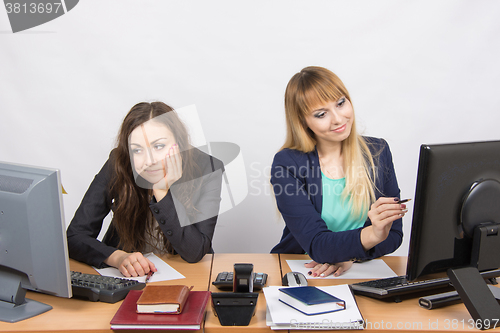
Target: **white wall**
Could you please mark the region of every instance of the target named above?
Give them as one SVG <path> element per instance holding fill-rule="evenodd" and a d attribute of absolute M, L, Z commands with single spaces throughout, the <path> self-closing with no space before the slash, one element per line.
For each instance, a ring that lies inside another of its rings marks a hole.
<path fill-rule="evenodd" d="M 268 252 L 279 240 L 283 226 L 268 187 L 269 164 L 284 139 L 283 93 L 287 82 L 293 74 L 308 65 L 324 66 L 337 73 L 349 89 L 364 134 L 386 138 L 390 144 L 403 197 L 414 197 L 419 144 L 499 139 L 500 107 L 500 19 L 500 1 L 402 1 L 398 0 L 316 1 L 222 1 L 84 0 L 62 17 L 24 32 L 12 34 L 5 10 L 0 11 L 0 160 L 60 168 L 65 188 L 65 212 L 68 224 L 92 179 L 107 158 L 122 119 L 131 106 L 140 101 L 163 100 L 176 108 L 196 104 L 207 141 L 225 141 L 239 144 L 245 162 L 249 194 L 241 204 L 220 216 L 213 247 L 218 252 Z M 411 210 L 405 219 L 405 243 L 395 254 L 407 255 Z"/>

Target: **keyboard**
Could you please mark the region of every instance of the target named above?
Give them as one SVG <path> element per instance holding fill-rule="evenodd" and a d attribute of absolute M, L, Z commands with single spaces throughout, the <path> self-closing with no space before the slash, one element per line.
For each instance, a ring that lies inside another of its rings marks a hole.
<path fill-rule="evenodd" d="M 450 284 L 449 278 L 446 277 L 426 280 L 411 282 L 406 279 L 406 276 L 399 276 L 394 277 L 355 283 L 350 285 L 354 293 L 380 299 L 390 297 L 396 296 L 433 289 L 443 288 L 449 286 Z"/>
<path fill-rule="evenodd" d="M 408 281 L 406 276 L 399 276 L 356 283 L 350 285 L 354 293 L 380 299 L 391 297 L 396 297 L 403 295 L 430 290 L 443 288 L 452 287 L 451 283 L 448 277 L 437 278 L 418 281 Z M 493 279 L 500 275 L 500 269 L 482 272 L 480 273 L 484 279 Z"/>
<path fill-rule="evenodd" d="M 98 301 L 110 303 L 115 303 L 125 298 L 130 290 L 139 290 L 144 288 L 146 284 L 132 279 L 120 278 L 90 274 L 73 271 L 71 271 L 71 281 L 73 297 L 84 298 L 93 301 Z"/>
<path fill-rule="evenodd" d="M 220 272 L 217 276 L 215 281 L 212 282 L 212 284 L 221 290 L 225 290 L 232 291 L 233 289 L 233 272 Z M 265 273 L 253 273 L 253 292 L 258 291 L 262 289 L 266 284 L 268 275 Z"/>

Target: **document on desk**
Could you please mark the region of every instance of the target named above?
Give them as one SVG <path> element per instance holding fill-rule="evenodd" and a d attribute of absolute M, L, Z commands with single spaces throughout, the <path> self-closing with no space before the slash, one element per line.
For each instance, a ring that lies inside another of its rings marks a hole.
<path fill-rule="evenodd" d="M 181 279 L 186 278 L 183 275 L 169 265 L 164 261 L 152 253 L 148 253 L 143 256 L 147 258 L 155 265 L 158 271 L 154 273 L 149 280 L 149 282 L 154 282 Z M 101 269 L 94 267 L 95 270 L 101 275 L 106 276 L 110 276 L 120 278 L 124 277 L 121 273 L 117 268 L 111 267 Z M 140 277 L 130 277 L 128 278 L 141 282 L 145 282 L 146 276 Z"/>
<path fill-rule="evenodd" d="M 279 301 L 279 289 L 285 287 L 279 286 L 270 286 L 263 289 L 267 304 L 266 321 L 267 326 L 274 330 L 292 330 L 297 329 L 301 330 L 312 329 L 329 330 L 364 329 L 364 320 L 358 308 L 353 295 L 348 285 L 344 284 L 340 285 L 319 287 L 318 288 L 332 295 L 345 301 L 345 310 L 315 315 L 306 315 L 295 309 Z"/>
<path fill-rule="evenodd" d="M 287 260 L 288 265 L 292 271 L 303 273 L 307 279 L 378 279 L 398 276 L 382 259 L 376 259 L 360 263 L 353 263 L 352 267 L 348 271 L 337 277 L 330 275 L 326 277 L 313 277 L 307 273 L 311 270 L 303 265 L 312 261 L 310 260 Z"/>

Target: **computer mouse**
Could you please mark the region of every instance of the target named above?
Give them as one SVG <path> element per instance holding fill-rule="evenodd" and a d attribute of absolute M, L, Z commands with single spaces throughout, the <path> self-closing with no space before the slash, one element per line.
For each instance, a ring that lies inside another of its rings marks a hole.
<path fill-rule="evenodd" d="M 302 273 L 298 272 L 290 272 L 286 274 L 285 274 L 282 280 L 282 284 L 285 286 L 306 286 L 308 285 L 306 277 Z"/>

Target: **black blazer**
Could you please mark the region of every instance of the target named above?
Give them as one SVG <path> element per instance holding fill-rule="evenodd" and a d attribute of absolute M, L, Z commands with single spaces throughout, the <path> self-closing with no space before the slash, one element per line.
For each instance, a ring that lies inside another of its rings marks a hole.
<path fill-rule="evenodd" d="M 188 262 L 197 262 L 202 259 L 205 254 L 212 251 L 212 240 L 217 219 L 221 196 L 222 173 L 224 172 L 224 167 L 221 161 L 193 147 L 194 160 L 201 170 L 201 177 L 196 180 L 189 180 L 182 177 L 173 185 L 166 196 L 159 202 L 153 200 L 150 204 L 150 208 L 162 231 L 177 253 Z M 112 211 L 112 199 L 109 192 L 111 179 L 114 169 L 112 163 L 113 150 L 108 160 L 94 179 L 88 189 L 67 230 L 69 256 L 74 259 L 98 267 L 105 267 L 104 260 L 110 256 L 118 248 L 119 238 L 112 221 L 102 242 L 96 239 L 101 230 L 104 218 Z M 197 212 L 195 216 L 190 218 L 182 204 L 176 198 L 177 187 L 188 181 L 198 181 L 202 183 L 198 191 L 193 192 L 192 199 Z"/>

